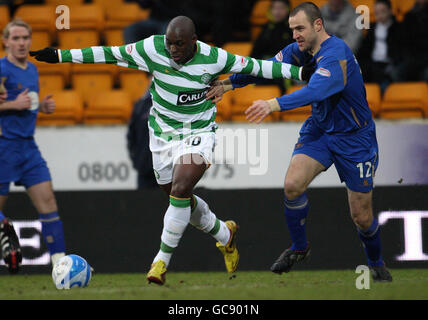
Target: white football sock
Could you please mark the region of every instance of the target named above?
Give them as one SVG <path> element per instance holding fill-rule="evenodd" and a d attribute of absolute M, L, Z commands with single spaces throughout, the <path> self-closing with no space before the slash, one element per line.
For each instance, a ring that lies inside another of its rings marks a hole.
<path fill-rule="evenodd" d="M 222 244 L 226 245 L 229 240 L 230 236 L 230 230 L 223 221 L 218 219 L 215 214 L 211 211 L 207 203 L 202 199 L 194 194 L 194 202 L 195 206 L 191 212 L 190 223 L 191 224 L 198 229 L 206 233 L 210 233 L 214 238 Z"/>
<path fill-rule="evenodd" d="M 177 198 L 170 195 L 170 204 L 165 214 L 163 230 L 161 237 L 161 246 L 159 251 L 153 261 L 153 263 L 159 260 L 163 260 L 168 268 L 173 251 L 178 245 L 181 238 L 190 220 L 190 198 Z"/>

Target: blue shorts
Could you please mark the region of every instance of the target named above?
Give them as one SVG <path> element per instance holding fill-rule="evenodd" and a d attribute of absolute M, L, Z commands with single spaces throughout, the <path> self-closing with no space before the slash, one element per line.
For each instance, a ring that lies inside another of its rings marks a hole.
<path fill-rule="evenodd" d="M 13 182 L 17 185 L 22 185 L 27 188 L 42 182 L 51 180 L 51 176 L 45 160 L 43 159 L 39 150 L 33 138 L 25 139 L 7 139 L 3 137 L 0 137 L 0 195 L 8 195 L 9 191 L 10 183 Z"/>
<path fill-rule="evenodd" d="M 373 178 L 378 165 L 378 148 L 375 125 L 373 121 L 371 123 L 355 132 L 350 133 L 328 134 L 323 132 L 308 119 L 304 124 L 294 150 L 293 155 L 298 154 L 305 154 L 321 163 L 327 169 L 334 163 L 341 181 L 345 183 L 350 190 L 358 192 L 370 192 L 373 188 Z"/>

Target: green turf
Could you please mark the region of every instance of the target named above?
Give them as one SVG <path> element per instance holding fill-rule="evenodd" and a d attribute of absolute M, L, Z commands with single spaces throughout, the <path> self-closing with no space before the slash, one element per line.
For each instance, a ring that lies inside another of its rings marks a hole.
<path fill-rule="evenodd" d="M 69 290 L 57 290 L 54 286 L 50 275 L 17 275 L 13 276 L 5 275 L 0 276 L 0 300 L 9 299 L 154 299 L 200 299 L 204 300 L 208 299 L 265 299 L 269 300 L 276 299 L 399 299 L 428 299 L 428 270 L 423 269 L 391 270 L 394 279 L 393 283 L 370 283 L 370 290 L 357 290 L 355 284 L 356 278 L 360 275 L 351 270 L 329 271 L 294 271 L 288 274 L 278 275 L 268 272 L 237 272 L 235 277 L 220 272 L 192 273 L 177 273 L 171 272 L 167 274 L 167 283 L 161 287 L 153 284 L 148 285 L 143 274 L 94 274 L 89 287 Z"/>

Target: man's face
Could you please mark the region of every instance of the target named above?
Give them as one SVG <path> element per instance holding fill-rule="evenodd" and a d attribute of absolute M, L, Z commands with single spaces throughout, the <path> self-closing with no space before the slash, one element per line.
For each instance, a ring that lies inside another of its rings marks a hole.
<path fill-rule="evenodd" d="M 25 27 L 19 26 L 14 26 L 10 28 L 9 37 L 3 40 L 5 47 L 8 49 L 8 53 L 17 59 L 20 60 L 26 59 L 31 45 L 31 36 L 29 31 Z"/>
<path fill-rule="evenodd" d="M 197 38 L 196 39 L 196 35 L 190 36 L 185 36 L 179 29 L 173 30 L 168 29 L 166 33 L 166 47 L 175 63 L 183 64 L 192 58 L 194 54 L 194 50 Z"/>
<path fill-rule="evenodd" d="M 387 22 L 390 18 L 392 14 L 391 11 L 388 6 L 383 3 L 377 3 L 374 8 L 375 12 L 375 17 L 377 22 L 383 23 Z"/>
<path fill-rule="evenodd" d="M 289 9 L 287 5 L 284 2 L 280 1 L 273 1 L 271 6 L 271 10 L 273 21 L 276 23 L 281 21 L 285 19 L 289 13 Z"/>
<path fill-rule="evenodd" d="M 316 43 L 317 34 L 313 25 L 309 21 L 304 11 L 299 11 L 297 14 L 289 18 L 289 25 L 293 33 L 293 39 L 297 42 L 300 51 L 311 51 Z"/>

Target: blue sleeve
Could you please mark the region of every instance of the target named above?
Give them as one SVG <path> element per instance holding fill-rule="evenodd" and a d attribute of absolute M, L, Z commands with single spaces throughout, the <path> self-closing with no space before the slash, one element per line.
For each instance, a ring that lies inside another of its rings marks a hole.
<path fill-rule="evenodd" d="M 318 64 L 317 69 L 310 79 L 308 85 L 290 94 L 276 98 L 281 108 L 281 111 L 288 110 L 307 105 L 312 103 L 321 101 L 343 90 L 345 86 L 343 72 L 338 60 L 332 57 L 325 57 L 320 60 Z"/>
<path fill-rule="evenodd" d="M 240 88 L 253 83 L 257 84 L 261 84 L 269 80 L 244 74 L 234 74 L 228 78 L 232 81 L 233 88 Z M 303 65 L 295 59 L 296 55 L 293 52 L 293 45 L 295 44 L 291 44 L 284 48 L 274 57 L 267 59 L 267 61 L 271 61 L 282 62 L 291 64 L 296 65 Z"/>

